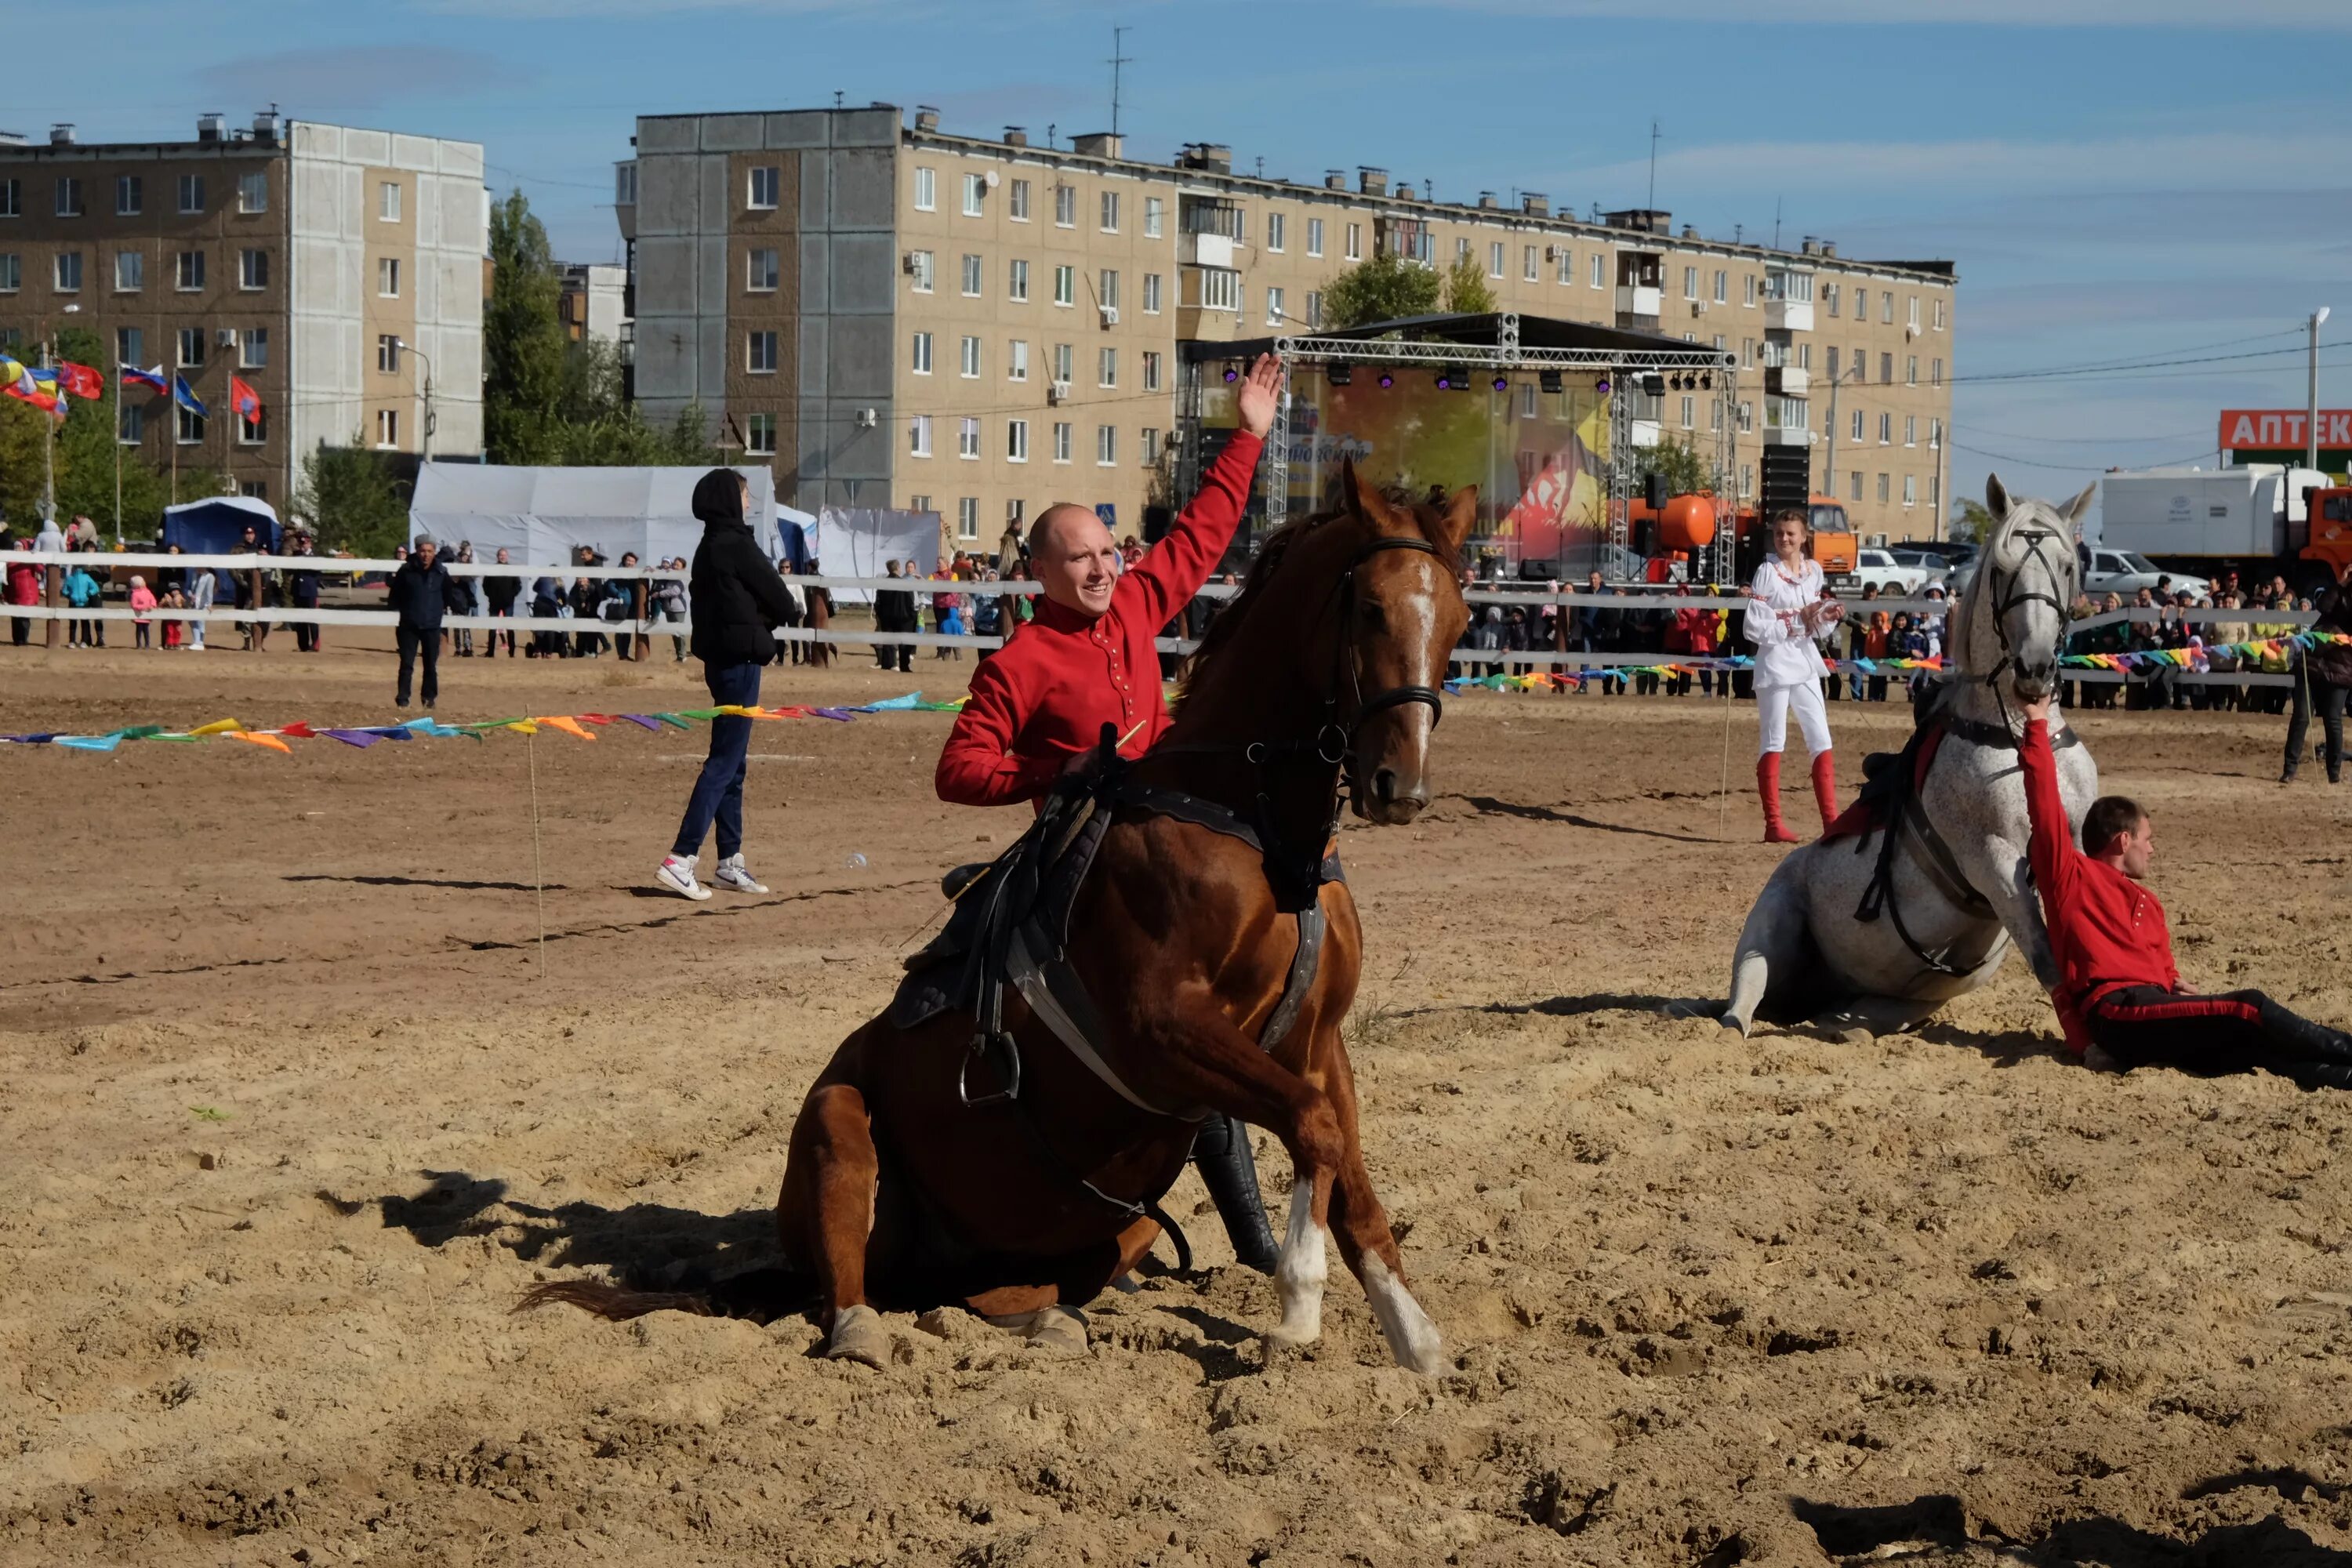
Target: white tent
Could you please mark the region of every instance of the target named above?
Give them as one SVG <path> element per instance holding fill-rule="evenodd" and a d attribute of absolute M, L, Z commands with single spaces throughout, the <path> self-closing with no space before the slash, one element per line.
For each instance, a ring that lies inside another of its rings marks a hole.
<path fill-rule="evenodd" d="M 470 541 L 478 560 L 489 560 L 503 547 L 517 565 L 552 566 L 567 563 L 579 545 L 590 545 L 613 563 L 633 550 L 647 563 L 677 556 L 691 559 L 703 531 L 690 507 L 692 490 L 709 468 L 531 468 L 437 462 L 422 466 L 411 513 L 410 539 L 428 533 L 448 549 Z M 766 467 L 736 468 L 751 487 L 747 520 L 768 553 L 780 553 L 775 525 L 780 516 L 807 525 L 814 519 L 775 501 L 772 474 Z"/>
<path fill-rule="evenodd" d="M 940 515 L 934 511 L 827 508 L 824 508 L 812 532 L 811 545 L 824 576 L 886 576 L 886 563 L 892 560 L 915 562 L 915 576 L 927 577 L 940 566 Z M 871 589 L 838 588 L 832 590 L 836 604 L 870 603 Z"/>

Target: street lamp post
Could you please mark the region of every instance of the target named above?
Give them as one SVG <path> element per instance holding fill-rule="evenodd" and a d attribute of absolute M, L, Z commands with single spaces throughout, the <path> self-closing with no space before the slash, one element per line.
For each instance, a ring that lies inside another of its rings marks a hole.
<path fill-rule="evenodd" d="M 403 340 L 395 338 L 395 346 L 400 352 L 415 353 L 425 364 L 422 396 L 424 405 L 421 448 L 421 460 L 429 464 L 431 445 L 435 425 L 432 399 L 432 364 L 429 355 Z"/>
<path fill-rule="evenodd" d="M 55 513 L 54 477 L 54 436 L 57 420 L 52 418 L 47 422 L 44 445 L 44 484 L 40 512 L 43 522 L 53 521 Z M 45 331 L 41 344 L 41 369 L 53 369 L 59 363 L 56 353 L 54 333 Z M 62 307 L 62 314 L 79 313 L 80 308 L 78 303 L 68 303 Z"/>
<path fill-rule="evenodd" d="M 2323 305 L 2309 319 L 2309 340 L 2306 434 L 2307 437 L 2306 467 L 2316 471 L 2319 462 L 2317 358 L 2319 328 L 2329 317 L 2331 309 Z"/>

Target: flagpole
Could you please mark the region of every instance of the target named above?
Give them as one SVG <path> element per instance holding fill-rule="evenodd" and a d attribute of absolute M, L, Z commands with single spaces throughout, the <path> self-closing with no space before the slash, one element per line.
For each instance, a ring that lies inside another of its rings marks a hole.
<path fill-rule="evenodd" d="M 121 546 L 122 539 L 121 510 L 121 393 L 122 365 L 118 358 L 111 393 L 116 430 L 114 439 L 114 502 L 113 520 L 118 549 Z"/>

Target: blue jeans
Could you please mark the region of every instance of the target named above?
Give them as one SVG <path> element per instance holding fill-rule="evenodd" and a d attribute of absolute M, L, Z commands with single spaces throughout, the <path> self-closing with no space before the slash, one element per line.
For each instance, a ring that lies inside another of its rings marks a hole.
<path fill-rule="evenodd" d="M 698 774 L 672 851 L 681 858 L 698 854 L 706 834 L 716 822 L 718 849 L 722 859 L 739 853 L 742 844 L 742 793 L 748 770 L 747 755 L 753 721 L 744 717 L 722 715 L 712 720 L 709 753 Z M 746 663 L 715 668 L 706 665 L 705 677 L 714 705 L 756 706 L 759 702 L 761 666 Z"/>

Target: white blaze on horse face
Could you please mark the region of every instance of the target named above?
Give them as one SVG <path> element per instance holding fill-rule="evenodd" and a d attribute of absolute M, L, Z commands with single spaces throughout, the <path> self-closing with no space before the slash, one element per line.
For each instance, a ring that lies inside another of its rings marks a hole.
<path fill-rule="evenodd" d="M 1433 1376 L 1447 1370 L 1442 1338 L 1434 1324 L 1403 1284 L 1377 1254 L 1367 1252 L 1362 1258 L 1362 1278 L 1366 1292 L 1384 1336 L 1398 1363 L 1409 1370 Z"/>
<path fill-rule="evenodd" d="M 1295 1183 L 1286 1237 L 1278 1258 L 1276 1278 L 1283 1307 L 1282 1321 L 1270 1336 L 1289 1344 L 1310 1343 L 1319 1336 L 1321 1300 L 1328 1275 L 1323 1231 L 1314 1219 L 1314 1182 L 1304 1175 Z"/>

